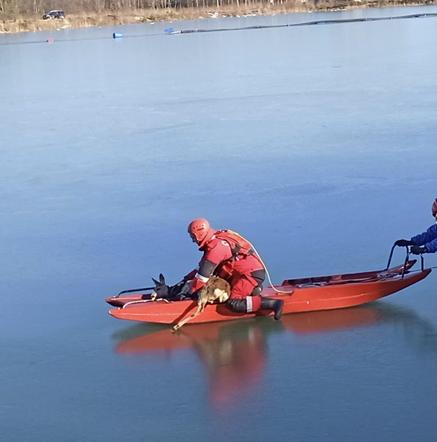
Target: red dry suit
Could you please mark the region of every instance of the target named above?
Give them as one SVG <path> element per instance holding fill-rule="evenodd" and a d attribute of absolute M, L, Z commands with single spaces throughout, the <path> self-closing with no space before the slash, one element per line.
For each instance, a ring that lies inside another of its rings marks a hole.
<path fill-rule="evenodd" d="M 197 270 L 190 273 L 184 279 L 192 279 L 191 289 L 193 293 L 202 288 L 213 274 L 227 280 L 231 286 L 231 294 L 228 304 L 233 310 L 241 312 L 255 312 L 261 308 L 261 292 L 262 284 L 265 278 L 265 271 L 264 266 L 248 241 L 235 232 L 228 230 L 214 231 L 211 237 L 198 249 L 204 253 Z"/>

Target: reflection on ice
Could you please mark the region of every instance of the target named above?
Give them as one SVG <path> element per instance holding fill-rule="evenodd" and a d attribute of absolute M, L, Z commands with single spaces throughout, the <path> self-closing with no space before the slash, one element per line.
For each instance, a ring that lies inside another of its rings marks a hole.
<path fill-rule="evenodd" d="M 380 302 L 365 306 L 338 310 L 286 315 L 279 322 L 266 318 L 226 323 L 218 323 L 191 325 L 184 328 L 177 334 L 172 333 L 168 327 L 139 324 L 130 327 L 113 336 L 116 341 L 115 352 L 121 356 L 126 354 L 137 355 L 152 353 L 157 357 L 176 351 L 194 351 L 201 361 L 209 381 L 209 395 L 211 403 L 214 407 L 220 408 L 236 403 L 244 397 L 244 393 L 249 391 L 262 381 L 267 361 L 269 338 L 274 334 L 292 333 L 297 339 L 315 334 L 327 334 L 351 329 L 393 324 L 405 330 L 405 338 L 416 350 L 435 351 L 437 347 L 437 332 L 431 323 L 417 315 L 414 310 Z"/>

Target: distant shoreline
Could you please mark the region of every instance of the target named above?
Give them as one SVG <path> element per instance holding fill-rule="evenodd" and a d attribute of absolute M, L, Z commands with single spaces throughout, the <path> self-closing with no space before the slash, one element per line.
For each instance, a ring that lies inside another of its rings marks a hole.
<path fill-rule="evenodd" d="M 428 6 L 437 4 L 437 0 L 417 1 L 362 1 L 358 0 L 346 1 L 325 2 L 318 0 L 310 0 L 298 5 L 292 6 L 285 4 L 271 4 L 267 5 L 262 3 L 245 6 L 225 5 L 218 8 L 184 8 L 148 9 L 124 11 L 115 11 L 98 13 L 70 14 L 66 11 L 65 19 L 44 20 L 39 16 L 4 18 L 0 15 L 0 34 L 6 34 L 24 32 L 53 31 L 92 27 L 102 27 L 144 23 L 152 23 L 166 21 L 172 22 L 174 21 L 224 17 L 264 16 L 302 12 L 323 12 L 356 9 L 419 6 Z"/>

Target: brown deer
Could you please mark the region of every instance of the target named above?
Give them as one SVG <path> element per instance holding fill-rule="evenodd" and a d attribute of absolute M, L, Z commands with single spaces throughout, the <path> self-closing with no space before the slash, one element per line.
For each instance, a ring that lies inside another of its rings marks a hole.
<path fill-rule="evenodd" d="M 199 291 L 197 307 L 196 311 L 189 316 L 182 319 L 175 325 L 172 328 L 173 331 L 177 331 L 184 325 L 188 322 L 196 317 L 203 312 L 207 304 L 210 303 L 212 304 L 216 302 L 221 303 L 226 302 L 229 298 L 231 290 L 229 283 L 223 279 L 217 276 L 212 276 L 208 281 L 206 285 Z"/>

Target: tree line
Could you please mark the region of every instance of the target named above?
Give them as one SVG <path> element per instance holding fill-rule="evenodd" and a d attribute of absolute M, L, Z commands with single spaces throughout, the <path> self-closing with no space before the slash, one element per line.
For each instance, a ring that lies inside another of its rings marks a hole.
<path fill-rule="evenodd" d="M 415 3 L 435 3 L 435 0 L 314 0 L 0 0 L 0 17 L 39 16 L 43 13 L 55 9 L 63 9 L 66 15 L 71 14 L 101 13 L 131 12 L 152 9 L 181 8 L 209 8 L 232 7 L 236 8 L 267 5 L 278 6 L 282 5 L 284 9 L 291 10 L 299 6 L 303 9 L 343 7 L 349 5 L 368 5 L 376 6 Z"/>
<path fill-rule="evenodd" d="M 298 5 L 317 5 L 317 3 L 330 4 L 332 5 L 340 3 L 345 4 L 348 0 L 255 0 L 0 0 L 0 14 L 4 16 L 36 16 L 53 9 L 60 9 L 64 10 L 66 15 L 71 14 L 96 13 L 108 13 L 149 9 L 180 8 L 208 8 L 226 6 L 233 6 L 238 7 L 242 6 L 249 7 L 252 5 L 268 4 L 275 5 L 283 5 L 291 8 Z M 353 0 L 349 1 L 353 4 Z"/>

